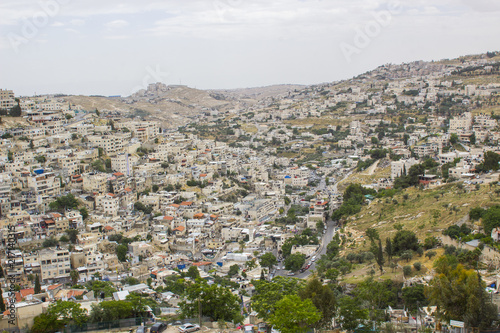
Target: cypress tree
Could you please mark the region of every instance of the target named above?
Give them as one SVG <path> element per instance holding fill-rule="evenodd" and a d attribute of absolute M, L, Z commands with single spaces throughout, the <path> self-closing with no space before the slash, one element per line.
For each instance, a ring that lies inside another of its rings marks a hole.
<path fill-rule="evenodd" d="M 2 313 L 6 311 L 6 308 L 2 294 L 2 291 L 0 287 L 0 312 L 2 312 Z"/>
<path fill-rule="evenodd" d="M 41 291 L 40 279 L 38 274 L 37 273 L 35 279 L 34 294 L 39 294 Z"/>

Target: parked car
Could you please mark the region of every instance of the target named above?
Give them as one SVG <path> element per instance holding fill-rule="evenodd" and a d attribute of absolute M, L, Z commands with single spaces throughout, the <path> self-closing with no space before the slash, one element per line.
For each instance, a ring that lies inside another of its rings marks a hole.
<path fill-rule="evenodd" d="M 144 326 L 139 326 L 136 331 L 136 333 L 146 333 L 146 327 Z"/>
<path fill-rule="evenodd" d="M 167 329 L 167 325 L 166 323 L 158 322 L 153 325 L 150 330 L 150 333 L 160 333 L 166 330 Z"/>
<path fill-rule="evenodd" d="M 196 324 L 187 323 L 185 324 L 180 326 L 179 328 L 179 332 L 183 333 L 190 332 L 198 331 L 200 328 L 200 326 Z"/>

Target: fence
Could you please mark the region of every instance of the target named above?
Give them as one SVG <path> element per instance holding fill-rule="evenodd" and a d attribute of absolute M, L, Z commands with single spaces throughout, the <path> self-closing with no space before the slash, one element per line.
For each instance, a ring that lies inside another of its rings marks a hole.
<path fill-rule="evenodd" d="M 81 332 L 95 331 L 104 330 L 109 331 L 113 329 L 129 328 L 133 326 L 138 326 L 142 323 L 150 320 L 150 318 L 142 317 L 138 317 L 134 318 L 131 318 L 112 321 L 99 322 L 95 323 L 86 323 L 81 326 L 70 325 L 62 331 L 66 333 Z"/>

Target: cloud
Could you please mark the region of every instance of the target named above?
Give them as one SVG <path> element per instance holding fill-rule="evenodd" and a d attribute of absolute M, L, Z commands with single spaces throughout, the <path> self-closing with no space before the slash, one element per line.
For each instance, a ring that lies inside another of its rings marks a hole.
<path fill-rule="evenodd" d="M 105 25 L 107 28 L 114 29 L 122 28 L 130 25 L 131 24 L 127 21 L 123 20 L 119 19 L 121 20 L 116 20 L 108 22 Z"/>
<path fill-rule="evenodd" d="M 73 19 L 69 22 L 73 25 L 76 26 L 83 26 L 85 24 L 85 20 L 81 19 Z"/>

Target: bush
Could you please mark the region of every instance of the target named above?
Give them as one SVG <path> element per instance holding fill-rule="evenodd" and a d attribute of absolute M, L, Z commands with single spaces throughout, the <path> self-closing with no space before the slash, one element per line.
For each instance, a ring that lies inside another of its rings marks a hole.
<path fill-rule="evenodd" d="M 403 273 L 405 277 L 411 275 L 412 270 L 411 266 L 404 266 L 403 269 Z"/>
<path fill-rule="evenodd" d="M 418 271 L 422 270 L 421 269 L 421 265 L 422 266 L 420 262 L 415 262 L 413 265 L 414 268 Z"/>
<path fill-rule="evenodd" d="M 429 261 L 432 257 L 436 256 L 437 253 L 434 251 L 427 251 L 425 254 L 425 256 L 429 258 Z"/>
<path fill-rule="evenodd" d="M 436 237 L 427 237 L 424 241 L 423 247 L 427 250 L 435 247 L 440 243 L 439 239 Z"/>

